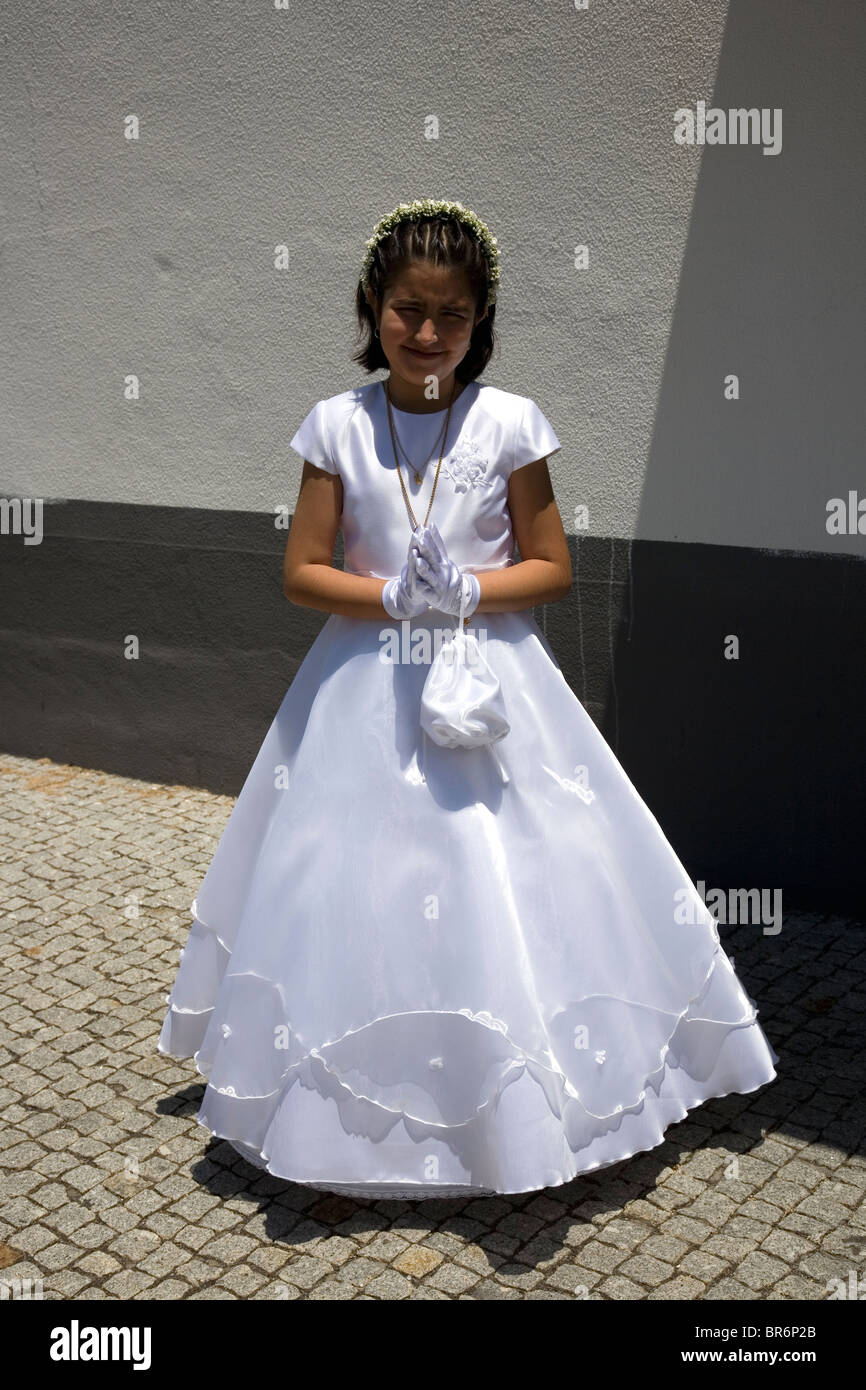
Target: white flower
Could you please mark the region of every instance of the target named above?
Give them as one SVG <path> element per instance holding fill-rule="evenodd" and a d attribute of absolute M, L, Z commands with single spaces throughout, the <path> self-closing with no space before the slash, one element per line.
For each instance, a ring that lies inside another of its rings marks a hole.
<path fill-rule="evenodd" d="M 443 467 L 454 482 L 456 492 L 466 492 L 471 488 L 492 486 L 492 480 L 485 477 L 488 461 L 475 442 L 467 440 L 456 445 L 447 460 L 443 460 Z"/>

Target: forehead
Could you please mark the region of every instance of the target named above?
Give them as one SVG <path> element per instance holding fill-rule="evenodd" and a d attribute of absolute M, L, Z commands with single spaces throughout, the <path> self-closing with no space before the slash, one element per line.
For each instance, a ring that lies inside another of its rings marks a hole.
<path fill-rule="evenodd" d="M 389 296 L 408 295 L 441 301 L 471 300 L 471 287 L 467 273 L 463 270 L 416 260 L 397 272 L 388 290 Z"/>

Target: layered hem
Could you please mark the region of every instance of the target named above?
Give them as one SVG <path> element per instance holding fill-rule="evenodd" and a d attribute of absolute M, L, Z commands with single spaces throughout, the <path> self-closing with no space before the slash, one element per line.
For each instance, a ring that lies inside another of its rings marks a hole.
<path fill-rule="evenodd" d="M 420 1200 L 518 1193 L 559 1186 L 586 1172 L 617 1163 L 662 1144 L 665 1130 L 701 1103 L 733 1093 L 748 1094 L 774 1079 L 777 1059 L 713 929 L 714 948 L 700 987 L 679 1015 L 611 996 L 588 996 L 555 1009 L 542 1033 L 553 1044 L 545 1054 L 519 1046 L 504 1022 L 468 1008 L 382 1015 L 312 1048 L 292 1034 L 279 985 L 256 976 L 227 974 L 230 950 L 196 915 L 194 902 L 191 910 L 200 931 L 192 980 L 214 990 L 216 1005 L 201 1009 L 170 1004 L 158 1045 L 159 1052 L 178 1058 L 193 1057 L 199 1074 L 209 1081 L 197 1122 L 268 1174 L 318 1190 L 367 1199 Z M 578 1061 L 565 1054 L 577 1018 L 587 1020 L 596 1036 L 607 1027 L 623 1055 L 598 1048 Z M 598 1080 L 612 1061 L 610 1095 Z M 285 1046 L 274 1046 L 271 1030 L 286 1029 Z"/>

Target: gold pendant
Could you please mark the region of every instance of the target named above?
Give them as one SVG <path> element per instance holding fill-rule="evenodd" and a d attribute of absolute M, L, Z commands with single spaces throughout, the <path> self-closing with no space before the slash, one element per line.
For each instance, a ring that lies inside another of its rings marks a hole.
<path fill-rule="evenodd" d="M 416 470 L 415 474 L 415 478 L 416 484 L 420 485 L 422 481 L 420 474 Z"/>

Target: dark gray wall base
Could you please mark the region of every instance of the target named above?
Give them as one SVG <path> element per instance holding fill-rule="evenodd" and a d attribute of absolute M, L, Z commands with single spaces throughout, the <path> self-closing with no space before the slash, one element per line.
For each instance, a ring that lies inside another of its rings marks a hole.
<path fill-rule="evenodd" d="M 866 779 L 866 732 L 862 712 L 866 563 L 858 558 L 584 537 L 570 540 L 576 582 L 568 599 L 535 612 L 567 679 L 601 730 L 693 877 L 712 887 L 782 889 L 786 905 L 859 913 L 866 901 L 863 832 Z M 43 544 L 26 547 L 20 537 L 0 536 L 2 747 L 8 752 L 94 767 L 150 781 L 180 782 L 236 796 L 291 679 L 326 616 L 289 605 L 282 595 L 281 562 L 286 537 L 271 516 L 77 502 L 45 502 Z M 740 638 L 740 660 L 724 660 L 724 638 L 732 632 Z M 140 660 L 124 659 L 123 640 L 131 632 L 140 638 Z"/>

